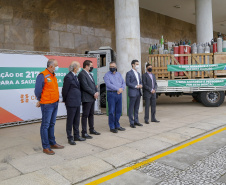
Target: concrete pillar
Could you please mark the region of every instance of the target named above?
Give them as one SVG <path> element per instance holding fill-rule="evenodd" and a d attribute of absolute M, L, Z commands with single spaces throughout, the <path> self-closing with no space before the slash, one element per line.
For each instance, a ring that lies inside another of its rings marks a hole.
<path fill-rule="evenodd" d="M 116 59 L 118 71 L 122 74 L 122 75 L 125 80 L 126 72 L 127 72 L 132 69 L 131 68 L 131 62 L 134 58 L 140 61 L 140 71 L 139 71 L 141 74 L 141 57 L 140 34 L 140 28 L 139 5 L 139 0 L 114 0 L 115 10 L 115 20 L 116 42 L 116 47 L 117 59 Z M 123 115 L 127 114 L 127 96 L 125 90 L 123 93 Z M 140 106 L 140 112 L 142 111 L 143 107 L 144 106 Z"/>
<path fill-rule="evenodd" d="M 196 27 L 197 43 L 201 43 L 210 42 L 213 37 L 213 26 L 212 9 L 212 0 L 196 0 L 195 4 L 196 10 Z"/>

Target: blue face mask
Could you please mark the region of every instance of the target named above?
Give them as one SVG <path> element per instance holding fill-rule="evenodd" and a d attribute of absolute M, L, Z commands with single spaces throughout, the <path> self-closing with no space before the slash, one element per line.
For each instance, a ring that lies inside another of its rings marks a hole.
<path fill-rule="evenodd" d="M 59 69 L 59 66 L 55 67 L 54 73 L 55 71 L 56 73 Z"/>

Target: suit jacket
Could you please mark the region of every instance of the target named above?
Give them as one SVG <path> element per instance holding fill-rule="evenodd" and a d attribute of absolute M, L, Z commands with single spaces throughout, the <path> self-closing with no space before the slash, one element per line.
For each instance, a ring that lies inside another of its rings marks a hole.
<path fill-rule="evenodd" d="M 138 85 L 136 77 L 133 70 L 131 70 L 127 72 L 126 75 L 126 84 L 128 87 L 128 96 L 131 97 L 135 97 L 139 95 L 142 96 L 141 89 L 134 88 L 136 87 L 134 86 Z M 138 71 L 139 84 L 143 85 L 142 84 L 141 77 L 140 78 L 140 74 Z"/>
<path fill-rule="evenodd" d="M 143 85 L 143 96 L 144 98 L 148 98 L 152 96 L 152 93 L 151 92 L 153 88 L 152 82 L 151 78 L 147 72 L 145 73 L 144 73 L 142 77 Z M 151 75 L 153 76 L 154 90 L 156 91 L 158 86 L 157 85 L 156 79 L 154 74 Z"/>
<path fill-rule="evenodd" d="M 62 92 L 63 102 L 65 102 L 65 105 L 69 107 L 77 107 L 81 105 L 81 97 L 80 84 L 77 77 L 76 78 L 72 72 L 69 72 L 64 78 L 64 84 L 63 82 Z"/>
<path fill-rule="evenodd" d="M 94 95 L 97 91 L 97 88 L 95 84 L 94 78 L 93 78 L 91 74 L 90 76 L 84 69 L 79 73 L 78 78 L 80 83 L 82 96 L 82 102 L 91 102 L 95 101 Z M 92 77 L 93 80 L 91 80 Z M 91 78 L 90 77 L 91 75 Z"/>

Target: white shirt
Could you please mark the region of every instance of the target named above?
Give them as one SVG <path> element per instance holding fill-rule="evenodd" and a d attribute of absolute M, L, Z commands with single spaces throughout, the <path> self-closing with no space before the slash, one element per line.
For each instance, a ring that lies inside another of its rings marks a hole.
<path fill-rule="evenodd" d="M 136 77 L 137 83 L 138 86 L 139 84 L 139 76 L 137 71 L 133 69 L 132 69 Z M 137 87 L 136 85 L 135 88 Z"/>

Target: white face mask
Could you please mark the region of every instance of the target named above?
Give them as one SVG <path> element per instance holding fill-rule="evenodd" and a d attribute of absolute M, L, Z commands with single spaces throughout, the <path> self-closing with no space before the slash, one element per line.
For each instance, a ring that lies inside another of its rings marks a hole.
<path fill-rule="evenodd" d="M 137 71 L 141 68 L 140 67 L 139 65 L 136 65 L 135 68 Z"/>
<path fill-rule="evenodd" d="M 77 72 L 77 75 L 81 70 L 80 66 Z"/>
<path fill-rule="evenodd" d="M 55 71 L 56 73 L 59 69 L 59 66 L 55 67 L 54 73 Z"/>

